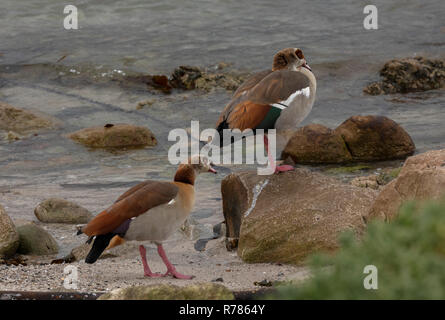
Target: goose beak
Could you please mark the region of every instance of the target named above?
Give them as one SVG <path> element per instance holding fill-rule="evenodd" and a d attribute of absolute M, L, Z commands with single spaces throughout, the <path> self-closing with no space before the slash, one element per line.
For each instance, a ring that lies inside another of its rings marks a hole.
<path fill-rule="evenodd" d="M 312 71 L 312 70 L 308 64 L 306 63 L 305 63 L 301 66 L 303 67 L 311 71 Z"/>

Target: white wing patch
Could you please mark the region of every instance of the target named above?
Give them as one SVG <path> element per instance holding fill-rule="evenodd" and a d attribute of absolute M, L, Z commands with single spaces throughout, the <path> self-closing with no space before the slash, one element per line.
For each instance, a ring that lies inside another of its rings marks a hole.
<path fill-rule="evenodd" d="M 302 95 L 308 98 L 309 98 L 310 94 L 310 89 L 309 87 L 305 87 L 304 89 L 298 90 L 289 96 L 287 99 L 271 105 L 272 106 L 274 107 L 282 110 L 288 107 L 293 101 L 296 97 Z"/>
<path fill-rule="evenodd" d="M 168 204 L 168 205 L 172 205 L 176 202 L 175 199 L 173 199 L 169 201 Z"/>

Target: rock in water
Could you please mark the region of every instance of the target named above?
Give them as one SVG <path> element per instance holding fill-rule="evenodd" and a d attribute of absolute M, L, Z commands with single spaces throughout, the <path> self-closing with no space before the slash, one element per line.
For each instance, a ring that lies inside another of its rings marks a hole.
<path fill-rule="evenodd" d="M 430 151 L 414 156 L 408 158 L 401 170 L 397 178 L 389 183 L 382 189 L 369 212 L 368 219 L 379 218 L 389 221 L 396 217 L 402 203 L 408 201 L 415 200 L 439 199 L 445 196 L 445 149 Z"/>
<path fill-rule="evenodd" d="M 336 179 L 304 169 L 298 169 L 282 174 L 267 176 L 260 176 L 253 172 L 243 172 L 229 175 L 222 182 L 223 210 L 228 230 L 228 249 L 235 247 L 238 239 L 238 254 L 245 262 L 262 262 L 301 263 L 310 254 L 319 250 L 330 251 L 337 249 L 337 236 L 341 231 L 352 230 L 359 236 L 362 232 L 365 225 L 363 220 L 378 193 L 374 190 L 361 188 L 341 183 Z"/>
<path fill-rule="evenodd" d="M 115 148 L 130 147 L 153 146 L 157 144 L 157 140 L 153 134 L 148 128 L 126 124 L 115 124 L 115 125 L 107 127 L 102 126 L 83 129 L 70 134 L 68 137 L 86 146 L 96 148 Z"/>
<path fill-rule="evenodd" d="M 10 218 L 6 213 L 3 207 L 0 204 L 0 257 L 6 257 L 14 255 L 19 245 L 19 236 L 17 232 L 14 224 Z"/>
<path fill-rule="evenodd" d="M 20 239 L 20 243 L 17 252 L 22 254 L 33 255 L 49 255 L 58 253 L 58 245 L 55 239 L 45 230 L 33 222 L 31 221 L 16 221 L 16 228 Z"/>
<path fill-rule="evenodd" d="M 200 284 L 190 285 L 183 287 L 176 286 L 174 285 L 164 284 L 145 286 L 135 286 L 124 288 L 114 290 L 99 297 L 98 300 L 233 300 L 234 298 L 233 294 L 224 286 L 220 284 L 210 283 L 202 283 Z"/>
<path fill-rule="evenodd" d="M 334 130 L 332 130 L 321 125 L 311 124 L 297 130 L 290 139 L 281 155 L 283 159 L 290 159 L 295 163 L 316 164 L 361 162 L 364 161 L 378 161 L 398 159 L 402 159 L 414 153 L 415 149 L 414 143 L 409 135 L 402 127 L 392 120 L 386 117 L 368 115 L 370 116 L 352 116 Z"/>
<path fill-rule="evenodd" d="M 7 132 L 7 139 L 11 141 L 17 140 L 20 138 L 19 135 L 34 133 L 42 129 L 51 128 L 53 123 L 48 119 L 46 119 L 33 113 L 29 111 L 14 107 L 10 105 L 0 101 L 0 130 L 3 130 Z"/>
<path fill-rule="evenodd" d="M 244 73 L 236 72 L 226 72 L 221 73 L 202 69 L 198 67 L 190 66 L 181 66 L 176 68 L 172 74 L 170 83 L 173 87 L 190 90 L 193 89 L 198 89 L 206 91 L 210 91 L 213 89 L 218 87 L 228 89 L 226 90 L 234 91 L 247 79 L 248 75 Z"/>
<path fill-rule="evenodd" d="M 92 217 L 92 214 L 86 209 L 72 202 L 62 199 L 54 198 L 50 198 L 38 204 L 34 211 L 36 217 L 40 221 L 47 223 L 60 223 L 77 224 L 88 223 Z"/>
<path fill-rule="evenodd" d="M 445 65 L 444 61 L 427 59 L 422 57 L 417 57 L 413 58 L 397 59 L 386 62 L 380 73 L 384 81 L 372 83 L 365 88 L 364 92 L 371 95 L 402 93 L 422 91 L 445 88 Z"/>

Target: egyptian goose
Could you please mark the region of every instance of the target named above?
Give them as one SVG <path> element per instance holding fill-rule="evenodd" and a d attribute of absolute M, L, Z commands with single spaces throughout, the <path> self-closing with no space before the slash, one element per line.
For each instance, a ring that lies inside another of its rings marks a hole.
<path fill-rule="evenodd" d="M 236 91 L 222 112 L 216 125 L 216 129 L 222 139 L 224 129 L 241 129 L 239 130 L 252 129 L 255 133 L 257 129 L 277 129 L 277 135 L 288 139 L 290 133 L 304 120 L 311 110 L 315 99 L 316 87 L 316 79 L 311 69 L 308 65 L 301 49 L 295 48 L 285 48 L 274 55 L 272 70 L 265 70 L 255 74 L 246 80 Z M 264 142 L 270 164 L 278 172 L 291 170 L 294 168 L 288 165 L 276 166 L 269 152 L 267 135 L 265 133 Z"/>
<path fill-rule="evenodd" d="M 120 196 L 109 208 L 100 213 L 86 225 L 79 230 L 78 234 L 84 233 L 89 236 L 89 243 L 94 237 L 94 243 L 85 260 L 86 263 L 94 263 L 109 245 L 111 241 L 116 235 L 125 240 L 150 241 L 156 243 L 158 253 L 167 267 L 167 271 L 164 275 L 152 272 L 147 263 L 145 246 L 140 245 L 139 249 L 144 269 L 144 275 L 150 277 L 158 277 L 170 274 L 176 278 L 191 280 L 192 276 L 180 274 L 170 262 L 167 257 L 163 248 L 162 243 L 183 224 L 193 208 L 195 199 L 194 190 L 195 179 L 199 173 L 206 172 L 216 173 L 207 158 L 196 156 L 179 165 L 173 181 L 157 181 L 149 180 L 142 182 L 131 188 Z"/>

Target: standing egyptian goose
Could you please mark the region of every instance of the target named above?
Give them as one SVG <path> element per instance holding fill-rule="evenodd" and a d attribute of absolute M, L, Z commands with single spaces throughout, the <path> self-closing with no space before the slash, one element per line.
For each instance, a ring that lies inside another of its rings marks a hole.
<path fill-rule="evenodd" d="M 94 238 L 93 246 L 85 260 L 86 263 L 94 263 L 108 246 L 112 238 L 118 236 L 126 240 L 151 241 L 155 243 L 159 254 L 167 268 L 167 272 L 163 275 L 151 271 L 147 263 L 145 246 L 140 245 L 139 249 L 144 269 L 144 275 L 150 277 L 158 277 L 170 274 L 176 278 L 189 279 L 193 276 L 187 276 L 179 273 L 169 261 L 161 244 L 183 224 L 193 208 L 195 199 L 194 190 L 194 185 L 197 175 L 202 172 L 217 173 L 212 167 L 207 158 L 198 156 L 188 160 L 188 162 L 180 165 L 177 170 L 173 181 L 159 181 L 147 180 L 131 188 L 119 197 L 114 204 L 99 214 L 86 225 L 79 230 L 78 234 L 84 233 L 90 237 L 89 242 Z"/>
<path fill-rule="evenodd" d="M 277 136 L 288 137 L 289 131 L 293 131 L 307 116 L 311 110 L 315 99 L 316 89 L 316 79 L 311 69 L 308 65 L 301 49 L 295 48 L 286 48 L 275 54 L 272 69 L 263 71 L 255 74 L 246 80 L 237 90 L 222 112 L 216 125 L 216 129 L 222 138 L 224 129 L 241 129 L 239 130 L 252 129 L 255 133 L 255 129 L 277 129 Z M 264 141 L 271 166 L 275 167 L 274 161 L 271 157 L 269 152 L 267 135 L 264 135 Z M 291 166 L 284 165 L 276 167 L 276 172 L 292 170 Z"/>

